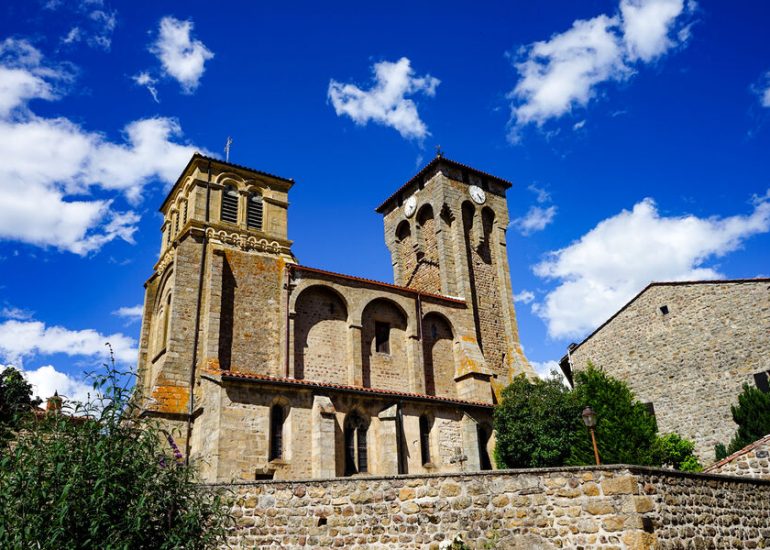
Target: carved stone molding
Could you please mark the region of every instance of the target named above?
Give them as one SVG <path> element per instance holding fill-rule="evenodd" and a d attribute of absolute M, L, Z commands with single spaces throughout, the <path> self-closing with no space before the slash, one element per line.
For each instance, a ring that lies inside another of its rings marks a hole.
<path fill-rule="evenodd" d="M 210 227 L 206 229 L 206 235 L 208 239 L 219 241 L 223 243 L 235 246 L 245 251 L 253 250 L 275 254 L 284 253 L 289 254 L 289 248 L 276 241 L 270 241 L 265 238 L 259 238 L 255 236 L 240 232 L 232 232 Z"/>

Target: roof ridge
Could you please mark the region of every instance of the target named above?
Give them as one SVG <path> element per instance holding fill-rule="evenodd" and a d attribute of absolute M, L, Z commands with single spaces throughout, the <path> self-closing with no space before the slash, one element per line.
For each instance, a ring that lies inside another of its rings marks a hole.
<path fill-rule="evenodd" d="M 704 470 L 705 473 L 729 463 L 753 450 L 761 445 L 770 441 L 770 434 L 769 434 L 747 445 L 741 449 L 713 464 Z"/>

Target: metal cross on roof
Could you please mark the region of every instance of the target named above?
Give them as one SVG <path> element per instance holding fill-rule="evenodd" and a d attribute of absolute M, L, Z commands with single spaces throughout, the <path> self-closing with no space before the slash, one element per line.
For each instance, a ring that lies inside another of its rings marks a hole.
<path fill-rule="evenodd" d="M 442 149 L 440 145 L 437 145 L 435 148 L 437 157 L 443 157 L 443 153 Z"/>

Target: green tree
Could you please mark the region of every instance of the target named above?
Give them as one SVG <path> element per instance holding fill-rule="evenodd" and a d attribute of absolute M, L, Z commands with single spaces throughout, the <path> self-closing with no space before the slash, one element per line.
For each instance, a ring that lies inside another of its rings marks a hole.
<path fill-rule="evenodd" d="M 226 520 L 222 496 L 203 490 L 194 482 L 193 471 L 183 463 L 170 435 L 153 422 L 139 417 L 130 398 L 129 379 L 112 366 L 94 384 L 96 399 L 83 405 L 77 404 L 66 414 L 48 414 L 44 418 L 30 421 L 19 430 L 14 441 L 0 457 L 0 548 L 33 548 L 52 549 L 73 548 L 138 549 L 203 548 L 214 547 L 223 533 Z"/>
<path fill-rule="evenodd" d="M 731 454 L 762 438 L 770 433 L 770 393 L 765 393 L 755 387 L 744 383 L 742 392 L 738 398 L 738 406 L 731 406 L 732 417 L 738 425 L 738 430 L 728 446 L 727 453 Z"/>
<path fill-rule="evenodd" d="M 653 463 L 683 471 L 697 472 L 703 469 L 694 453 L 694 443 L 681 437 L 673 432 L 656 438 L 653 447 Z"/>
<path fill-rule="evenodd" d="M 576 443 L 575 439 L 582 435 L 578 429 L 580 406 L 574 399 L 572 394 L 555 375 L 546 380 L 537 379 L 529 382 L 523 375 L 516 378 L 502 393 L 501 403 L 494 410 L 494 422 L 496 434 L 495 460 L 499 468 L 515 468 L 556 466 L 564 464 L 570 450 Z"/>
<path fill-rule="evenodd" d="M 655 420 L 643 404 L 635 400 L 634 395 L 625 383 L 613 378 L 590 364 L 586 370 L 576 371 L 574 375 L 575 384 L 574 397 L 581 407 L 590 406 L 597 415 L 597 424 L 595 430 L 600 458 L 603 463 L 616 464 L 655 465 L 654 447 L 657 436 L 657 428 Z M 566 463 L 576 465 L 594 464 L 593 448 L 587 430 L 584 426 L 580 437 L 576 438 Z"/>
<path fill-rule="evenodd" d="M 9 432 L 17 427 L 24 417 L 28 416 L 41 402 L 38 398 L 32 399 L 32 387 L 15 367 L 6 367 L 0 374 L 0 441 L 8 436 Z"/>

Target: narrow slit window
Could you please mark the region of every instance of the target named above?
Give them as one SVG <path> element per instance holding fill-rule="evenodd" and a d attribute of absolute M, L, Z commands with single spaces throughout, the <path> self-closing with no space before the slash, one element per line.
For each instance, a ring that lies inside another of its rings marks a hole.
<path fill-rule="evenodd" d="M 358 473 L 368 473 L 367 443 L 366 439 L 367 435 L 367 426 L 361 426 L 356 430 L 358 453 Z"/>
<path fill-rule="evenodd" d="M 420 429 L 420 447 L 422 464 L 425 465 L 431 463 L 430 450 L 430 424 L 426 415 L 421 416 L 419 421 Z"/>
<path fill-rule="evenodd" d="M 250 194 L 247 209 L 247 227 L 251 229 L 262 230 L 263 220 L 263 204 L 262 195 L 255 193 Z"/>
<path fill-rule="evenodd" d="M 271 424 L 270 445 L 269 460 L 281 459 L 283 456 L 283 431 L 285 416 L 283 407 L 279 405 L 273 405 L 271 412 Z"/>
<path fill-rule="evenodd" d="M 669 313 L 669 309 L 667 305 L 664 305 L 659 308 L 661 313 L 664 315 L 666 315 Z"/>
<path fill-rule="evenodd" d="M 368 427 L 363 418 L 353 411 L 346 419 L 344 425 L 345 459 L 345 475 L 348 476 L 368 472 L 367 433 Z"/>
<path fill-rule="evenodd" d="M 375 350 L 380 353 L 390 354 L 390 344 L 389 340 L 390 334 L 390 327 L 389 323 L 379 322 L 375 322 Z"/>
<path fill-rule="evenodd" d="M 227 186 L 223 191 L 222 195 L 221 214 L 220 219 L 225 222 L 237 223 L 238 217 L 238 191 L 233 186 Z"/>

